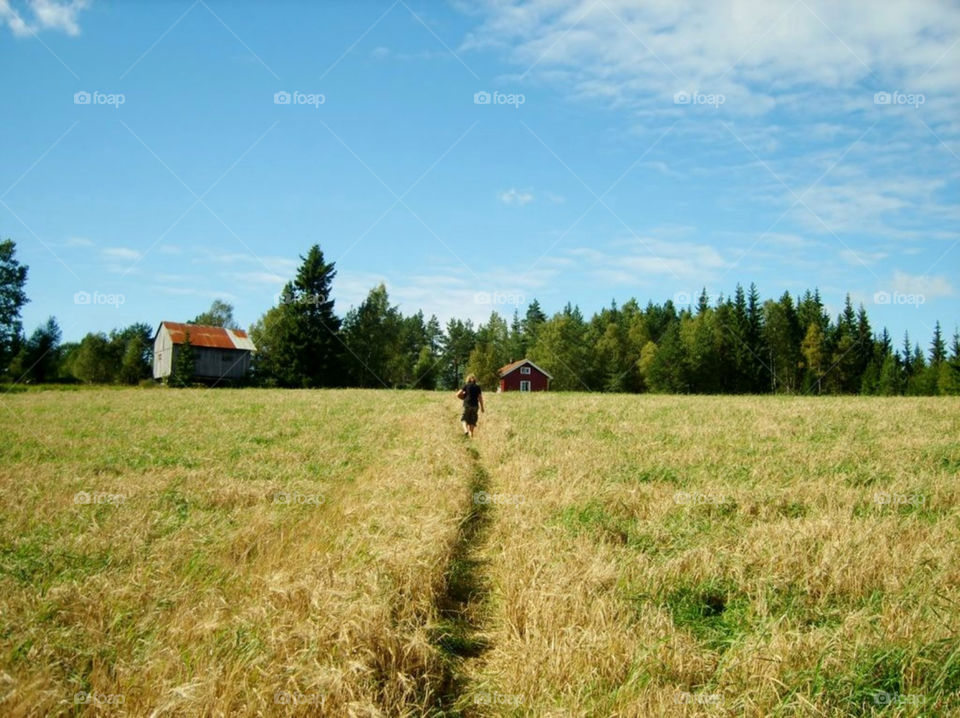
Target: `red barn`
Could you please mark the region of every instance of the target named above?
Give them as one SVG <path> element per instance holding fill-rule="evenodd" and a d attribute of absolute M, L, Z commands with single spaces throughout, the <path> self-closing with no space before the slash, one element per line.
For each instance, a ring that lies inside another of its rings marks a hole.
<path fill-rule="evenodd" d="M 499 391 L 546 391 L 549 387 L 549 380 L 554 377 L 526 358 L 503 366 L 499 371 L 500 380 Z"/>

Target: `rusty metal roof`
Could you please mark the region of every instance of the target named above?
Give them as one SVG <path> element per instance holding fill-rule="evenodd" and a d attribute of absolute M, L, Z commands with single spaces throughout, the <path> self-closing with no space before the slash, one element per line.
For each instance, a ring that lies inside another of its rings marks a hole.
<path fill-rule="evenodd" d="M 256 351 L 256 347 L 245 331 L 237 329 L 233 330 L 219 327 L 163 321 L 160 326 L 166 329 L 170 336 L 173 344 L 184 344 L 188 332 L 191 346 Z"/>
<path fill-rule="evenodd" d="M 514 371 L 524 365 L 528 364 L 552 380 L 552 375 L 528 359 L 523 359 L 511 363 L 504 366 L 499 369 L 499 376 L 502 377 Z"/>

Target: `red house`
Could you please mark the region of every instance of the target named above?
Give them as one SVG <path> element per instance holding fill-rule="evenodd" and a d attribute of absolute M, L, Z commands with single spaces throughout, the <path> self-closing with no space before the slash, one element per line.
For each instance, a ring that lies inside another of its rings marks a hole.
<path fill-rule="evenodd" d="M 549 387 L 549 380 L 554 377 L 526 358 L 506 365 L 499 370 L 500 383 L 499 388 L 500 392 L 513 391 L 546 391 Z"/>

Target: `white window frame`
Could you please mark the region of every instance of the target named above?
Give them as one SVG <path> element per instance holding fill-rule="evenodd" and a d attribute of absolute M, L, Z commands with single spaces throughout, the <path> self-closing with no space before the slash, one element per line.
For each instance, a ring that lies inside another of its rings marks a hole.
<path fill-rule="evenodd" d="M 531 392 L 531 381 L 527 380 L 520 380 L 520 392 Z"/>
<path fill-rule="evenodd" d="M 524 366 L 520 368 L 520 374 L 523 375 L 527 375 L 531 374 L 531 367 L 527 366 Z"/>

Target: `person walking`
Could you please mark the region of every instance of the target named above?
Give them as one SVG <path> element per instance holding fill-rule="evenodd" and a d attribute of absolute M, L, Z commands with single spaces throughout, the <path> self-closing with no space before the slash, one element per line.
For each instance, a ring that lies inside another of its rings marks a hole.
<path fill-rule="evenodd" d="M 463 412 L 461 418 L 461 422 L 465 437 L 473 437 L 478 421 L 478 412 L 485 412 L 481 387 L 476 382 L 475 374 L 471 374 L 466 377 L 466 383 L 457 393 L 457 397 L 463 401 Z"/>

